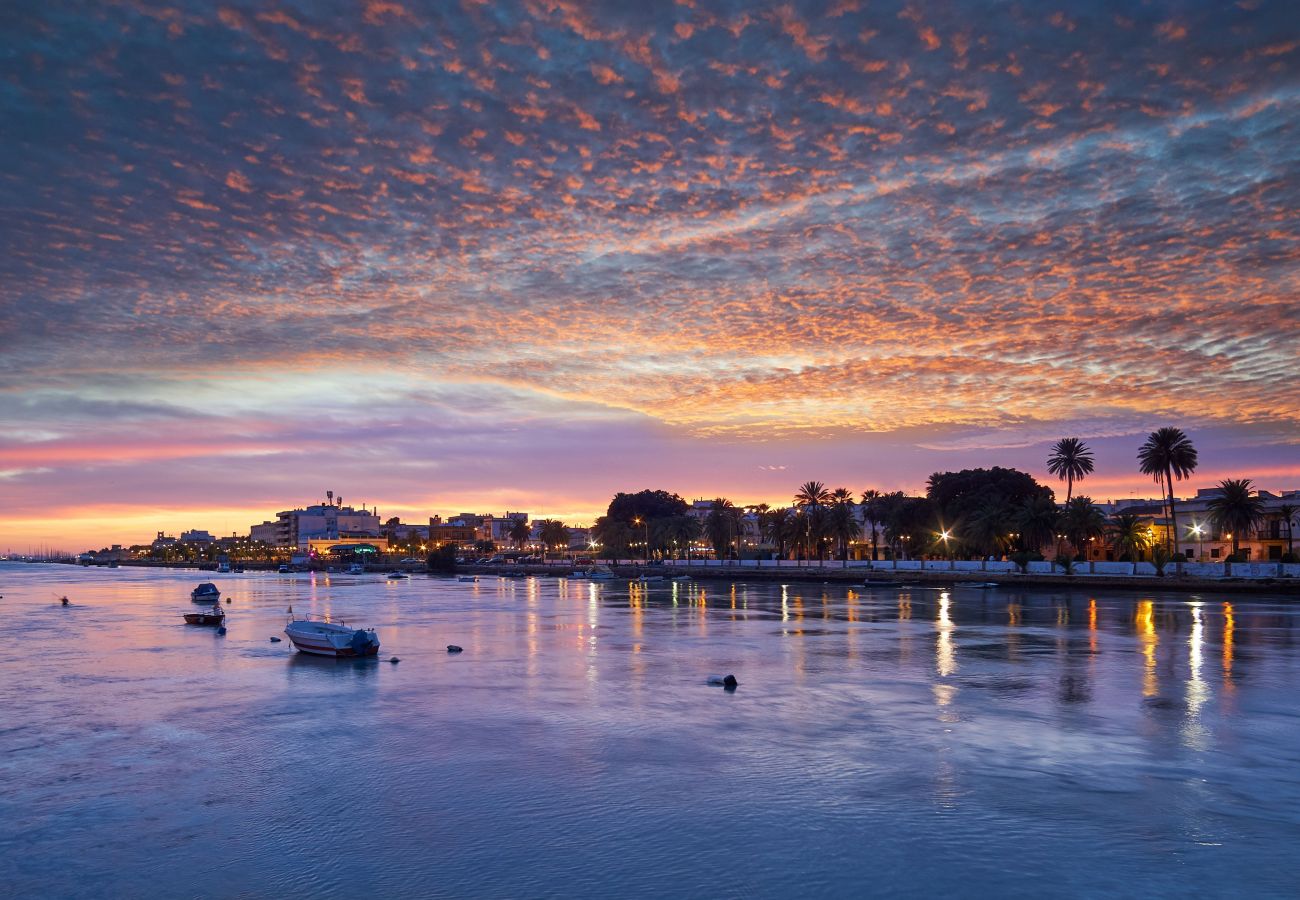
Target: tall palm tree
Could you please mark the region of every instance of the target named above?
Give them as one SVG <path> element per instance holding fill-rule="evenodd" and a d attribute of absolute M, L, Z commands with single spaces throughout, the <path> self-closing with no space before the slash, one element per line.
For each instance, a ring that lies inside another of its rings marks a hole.
<path fill-rule="evenodd" d="M 825 561 L 826 547 L 832 536 L 831 508 L 824 505 L 810 506 L 805 517 L 805 546 L 812 552 L 816 553 L 819 565 Z"/>
<path fill-rule="evenodd" d="M 853 506 L 853 493 L 843 488 L 833 491 L 834 504 L 829 508 L 828 533 L 838 546 L 841 559 L 846 568 L 849 543 L 861 535 L 861 526 Z"/>
<path fill-rule="evenodd" d="M 881 492 L 874 489 L 864 490 L 861 496 L 861 507 L 864 524 L 868 527 L 871 541 L 873 562 L 878 561 L 878 541 L 879 527 L 882 523 L 883 513 L 880 502 Z"/>
<path fill-rule="evenodd" d="M 1105 532 L 1105 516 L 1089 496 L 1081 496 L 1068 501 L 1063 512 L 1063 530 L 1077 554 L 1082 552 L 1086 557 L 1086 549 L 1089 541 L 1103 536 Z"/>
<path fill-rule="evenodd" d="M 1047 463 L 1048 470 L 1059 478 L 1067 481 L 1067 505 L 1071 499 L 1073 483 L 1077 480 L 1081 481 L 1094 470 L 1094 461 L 1091 450 L 1081 439 L 1072 437 L 1059 440 L 1053 447 Z"/>
<path fill-rule="evenodd" d="M 705 524 L 704 529 L 714 547 L 716 558 L 721 559 L 731 555 L 730 549 L 739 531 L 739 518 L 741 513 L 729 499 L 719 497 L 713 500 Z"/>
<path fill-rule="evenodd" d="M 1170 522 L 1166 535 L 1166 542 L 1171 555 L 1173 551 L 1173 538 L 1177 533 L 1177 527 L 1173 486 L 1174 479 L 1183 480 L 1191 475 L 1198 463 L 1198 454 L 1190 439 L 1182 430 L 1175 427 L 1162 427 L 1149 435 L 1137 454 L 1140 472 L 1153 476 L 1165 490 Z"/>
<path fill-rule="evenodd" d="M 1119 513 L 1113 517 L 1109 529 L 1110 538 L 1121 555 L 1128 555 L 1135 565 L 1141 558 L 1149 544 L 1148 531 L 1139 516 L 1133 513 Z"/>
<path fill-rule="evenodd" d="M 517 518 L 509 531 L 508 536 L 516 545 L 517 549 L 522 550 L 524 545 L 528 540 L 531 535 L 531 529 L 528 522 L 521 518 Z"/>
<path fill-rule="evenodd" d="M 1264 516 L 1264 502 L 1256 495 L 1252 496 L 1252 487 L 1250 479 L 1227 479 L 1220 482 L 1220 493 L 1209 502 L 1208 509 L 1211 522 L 1221 532 L 1231 532 L 1232 552 L 1234 556 L 1238 553 L 1240 539 L 1243 533 L 1258 526 Z"/>

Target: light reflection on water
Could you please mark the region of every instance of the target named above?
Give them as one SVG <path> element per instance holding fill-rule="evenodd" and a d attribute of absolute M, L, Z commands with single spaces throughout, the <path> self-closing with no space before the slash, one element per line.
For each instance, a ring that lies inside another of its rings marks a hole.
<path fill-rule="evenodd" d="M 876 894 L 1291 894 L 1296 881 L 1285 864 L 1300 828 L 1297 618 L 1284 600 L 1176 596 L 669 582 L 635 585 L 554 579 L 388 582 L 373 576 L 214 576 L 232 602 L 228 636 L 179 624 L 197 573 L 0 565 L 6 639 L 0 652 L 0 883 L 10 895 L 191 896 L 343 894 L 541 896 Z M 398 664 L 314 659 L 269 642 L 294 612 L 375 626 Z M 706 684 L 709 675 L 732 672 L 742 681 L 734 694 Z"/>

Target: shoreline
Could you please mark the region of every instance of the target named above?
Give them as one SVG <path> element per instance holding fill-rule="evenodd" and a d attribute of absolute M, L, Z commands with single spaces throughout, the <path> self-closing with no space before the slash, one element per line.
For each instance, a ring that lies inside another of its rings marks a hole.
<path fill-rule="evenodd" d="M 687 575 L 696 580 L 771 583 L 824 583 L 860 587 L 893 587 L 992 584 L 1000 588 L 1030 587 L 1093 591 L 1147 591 L 1195 593 L 1278 594 L 1300 597 L 1300 579 L 1284 577 L 1230 577 L 1208 578 L 1183 575 L 1076 575 L 938 570 L 865 570 L 860 567 L 818 566 L 767 568 L 760 566 L 709 566 L 616 564 L 608 569 L 621 578 L 635 579 L 643 575 L 669 577 Z M 569 565 L 555 563 L 520 565 L 462 565 L 449 572 L 432 571 L 422 566 L 392 564 L 367 570 L 371 573 L 400 570 L 410 574 L 425 573 L 437 575 L 473 574 L 498 575 L 507 572 L 546 576 L 572 576 L 575 570 Z M 216 563 L 123 561 L 119 568 L 171 569 L 215 572 Z M 244 563 L 246 571 L 276 573 L 277 563 Z M 109 568 L 101 565 L 87 566 L 71 562 L 50 564 L 72 565 L 81 568 Z M 326 566 L 312 566 L 308 571 L 327 572 Z"/>

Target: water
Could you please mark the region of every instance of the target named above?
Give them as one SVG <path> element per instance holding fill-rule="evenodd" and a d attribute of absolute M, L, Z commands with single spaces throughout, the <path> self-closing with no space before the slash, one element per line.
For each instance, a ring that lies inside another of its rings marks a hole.
<path fill-rule="evenodd" d="M 0 710 L 0 893 L 17 896 L 539 896 L 1064 895 L 1294 896 L 1300 883 L 1289 862 L 1300 828 L 1300 665 L 1296 609 L 1282 599 L 997 590 L 853 590 L 830 585 L 663 584 L 648 589 L 556 579 L 388 582 L 379 577 L 231 575 L 0 564 Z M 380 662 L 307 658 L 278 642 L 290 603 L 295 611 L 376 626 L 383 641 Z M 211 579 L 231 598 L 228 635 L 180 624 L 193 584 Z M 733 694 L 707 683 L 708 675 L 733 672 L 742 684 Z"/>

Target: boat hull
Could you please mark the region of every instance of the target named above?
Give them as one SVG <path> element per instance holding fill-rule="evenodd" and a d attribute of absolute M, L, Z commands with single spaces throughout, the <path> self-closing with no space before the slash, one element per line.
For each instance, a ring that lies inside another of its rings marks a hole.
<path fill-rule="evenodd" d="M 311 655 L 344 658 L 368 657 L 377 655 L 381 643 L 372 630 L 357 630 L 327 623 L 305 622 L 295 622 L 286 627 L 285 633 L 296 650 Z M 368 636 L 370 640 L 356 640 L 357 635 Z"/>
<path fill-rule="evenodd" d="M 184 614 L 185 623 L 190 625 L 209 626 L 218 626 L 224 623 L 224 616 L 201 613 Z"/>

